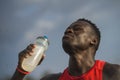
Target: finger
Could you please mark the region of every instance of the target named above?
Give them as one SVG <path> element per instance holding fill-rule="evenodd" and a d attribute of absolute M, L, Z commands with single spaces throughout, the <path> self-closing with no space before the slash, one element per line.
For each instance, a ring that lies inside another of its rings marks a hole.
<path fill-rule="evenodd" d="M 29 50 L 25 49 L 23 53 L 24 57 L 26 58 L 33 55 L 30 54 L 33 53 Z"/>
<path fill-rule="evenodd" d="M 25 57 L 24 58 L 25 53 L 24 55 L 24 50 L 20 52 L 18 56 L 19 62 L 18 60 L 18 65 L 21 65 L 23 60 Z"/>
<path fill-rule="evenodd" d="M 24 50 L 19 53 L 19 58 L 25 57 L 24 56 L 26 51 Z"/>
<path fill-rule="evenodd" d="M 33 50 L 35 47 L 35 45 L 34 44 L 30 44 L 29 47 L 28 45 L 26 49 L 30 51 L 31 52 L 33 52 Z"/>
<path fill-rule="evenodd" d="M 25 49 L 19 53 L 19 58 L 28 58 L 26 57 L 31 56 L 30 53 L 30 51 L 26 49 Z"/>
<path fill-rule="evenodd" d="M 24 58 L 29 58 L 27 57 L 32 56 L 28 53 L 24 55 Z"/>
<path fill-rule="evenodd" d="M 31 51 L 27 49 L 25 49 L 19 53 L 18 57 L 19 61 L 18 59 L 18 65 L 20 68 L 24 59 L 29 57 L 30 56 L 31 56 L 30 52 L 31 54 Z"/>

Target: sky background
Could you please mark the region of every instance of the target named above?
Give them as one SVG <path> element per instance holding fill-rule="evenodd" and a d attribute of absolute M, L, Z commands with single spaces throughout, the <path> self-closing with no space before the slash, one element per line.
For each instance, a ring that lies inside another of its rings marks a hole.
<path fill-rule="evenodd" d="M 67 27 L 73 22 L 80 18 L 85 18 L 90 20 L 97 25 L 101 32 L 101 43 L 96 55 L 96 59 L 99 59 L 107 61 L 111 63 L 120 64 L 120 41 L 120 0 L 0 0 L 0 78 L 1 78 L 8 75 L 12 76 L 14 72 L 17 65 L 18 59 L 18 53 L 21 51 L 34 41 L 36 37 L 40 35 L 44 35 L 48 36 L 50 43 L 48 50 L 46 52 L 46 57 L 42 64 L 33 71 L 30 75 L 36 78 L 36 80 L 40 78 L 40 75 L 42 75 L 44 71 L 49 71 L 54 73 L 61 72 L 67 67 L 68 63 L 68 55 L 66 55 L 62 48 L 61 41 L 64 32 Z"/>

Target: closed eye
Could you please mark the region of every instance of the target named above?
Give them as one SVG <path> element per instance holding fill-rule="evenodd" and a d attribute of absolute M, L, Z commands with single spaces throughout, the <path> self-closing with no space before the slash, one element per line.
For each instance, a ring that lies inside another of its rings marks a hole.
<path fill-rule="evenodd" d="M 79 26 L 77 27 L 78 26 L 74 27 L 74 31 L 83 31 L 83 28 Z"/>

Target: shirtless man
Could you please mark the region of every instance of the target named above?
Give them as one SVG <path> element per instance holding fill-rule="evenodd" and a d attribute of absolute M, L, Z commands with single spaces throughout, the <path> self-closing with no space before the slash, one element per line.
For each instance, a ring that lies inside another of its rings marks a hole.
<path fill-rule="evenodd" d="M 64 50 L 69 56 L 69 62 L 68 66 L 62 73 L 54 74 L 50 74 L 46 76 L 39 80 L 120 80 L 120 65 L 116 64 L 112 64 L 104 61 L 99 60 L 95 60 L 95 56 L 96 52 L 98 49 L 100 41 L 100 32 L 96 25 L 90 21 L 85 19 L 78 19 L 78 20 L 71 24 L 65 31 L 64 35 L 62 39 L 62 45 Z M 23 59 L 27 57 L 26 56 L 30 55 L 34 47 L 33 43 L 26 48 L 26 49 L 19 53 L 19 57 L 18 68 L 22 70 L 23 70 L 21 66 L 22 62 Z M 11 80 L 23 80 L 26 74 L 19 72 L 21 71 L 16 70 Z M 44 58 L 44 54 L 43 56 L 42 60 Z"/>

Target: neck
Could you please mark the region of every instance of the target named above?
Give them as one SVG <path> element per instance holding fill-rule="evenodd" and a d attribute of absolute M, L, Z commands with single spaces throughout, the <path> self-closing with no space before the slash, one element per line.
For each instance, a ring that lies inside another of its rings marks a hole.
<path fill-rule="evenodd" d="M 94 58 L 92 54 L 86 51 L 81 51 L 83 52 L 80 52 L 70 56 L 69 61 L 69 67 L 68 68 L 70 75 L 75 76 L 81 75 L 82 74 L 88 71 L 94 66 L 95 62 Z"/>

